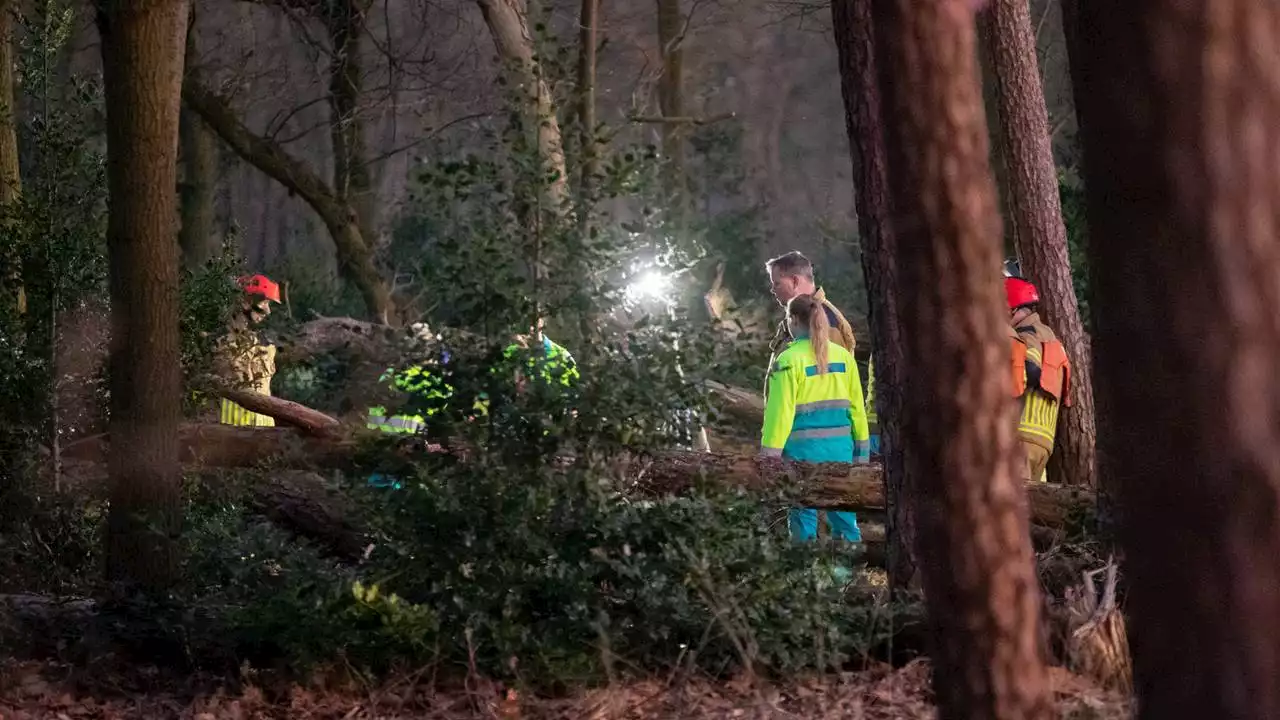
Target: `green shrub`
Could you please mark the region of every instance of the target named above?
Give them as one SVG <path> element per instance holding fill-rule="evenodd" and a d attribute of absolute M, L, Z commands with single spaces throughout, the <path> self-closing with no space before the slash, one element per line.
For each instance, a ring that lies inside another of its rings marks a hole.
<path fill-rule="evenodd" d="M 604 679 L 607 664 L 641 673 L 684 665 L 711 673 L 729 673 L 748 661 L 757 669 L 785 673 L 834 667 L 863 655 L 883 637 L 885 609 L 869 596 L 853 595 L 830 579 L 829 566 L 840 559 L 828 546 L 791 544 L 773 527 L 757 496 L 704 489 L 683 497 L 640 501 L 617 494 L 601 471 L 532 469 L 520 472 L 500 463 L 423 461 L 401 491 L 362 490 L 375 548 L 358 568 L 343 567 L 227 500 L 190 510 L 184 598 L 206 618 L 193 631 L 203 656 L 282 663 L 299 669 L 343 657 L 355 667 L 372 671 L 437 662 L 473 665 L 481 672 L 545 687 Z"/>

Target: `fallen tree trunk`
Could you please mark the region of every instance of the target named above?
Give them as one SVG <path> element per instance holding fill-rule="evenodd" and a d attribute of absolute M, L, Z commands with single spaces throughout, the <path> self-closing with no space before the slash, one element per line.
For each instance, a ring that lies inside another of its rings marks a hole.
<path fill-rule="evenodd" d="M 824 509 L 868 510 L 884 508 L 882 469 L 877 465 L 856 466 L 791 464 L 775 459 L 759 459 L 754 456 L 674 451 L 633 458 L 618 469 L 631 491 L 648 495 L 679 494 L 702 482 L 760 490 L 787 487 L 801 487 L 807 504 Z M 271 464 L 297 469 L 355 469 L 375 463 L 386 471 L 422 449 L 421 439 L 409 439 L 374 449 L 368 441 L 385 436 L 355 428 L 338 427 L 331 437 L 316 437 L 291 428 L 245 428 L 221 425 L 185 424 L 179 430 L 181 457 L 185 464 L 210 467 L 250 467 Z M 1026 484 L 1032 523 L 1049 528 L 1064 528 L 1091 516 L 1096 496 L 1089 489 L 1034 482 Z M 101 462 L 105 458 L 106 438 L 100 435 L 74 442 L 63 451 L 65 459 L 86 462 Z"/>
<path fill-rule="evenodd" d="M 259 414 L 269 416 L 288 426 L 297 428 L 310 435 L 326 436 L 332 433 L 339 425 L 339 421 L 328 415 L 298 403 L 250 391 L 226 388 L 220 391 L 220 395 L 246 409 Z"/>

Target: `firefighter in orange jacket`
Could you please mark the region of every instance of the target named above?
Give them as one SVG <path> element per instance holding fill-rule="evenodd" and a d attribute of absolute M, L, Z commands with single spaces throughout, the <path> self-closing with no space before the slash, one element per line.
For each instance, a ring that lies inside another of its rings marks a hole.
<path fill-rule="evenodd" d="M 1032 283 L 1019 277 L 1005 277 L 1004 282 L 1011 321 L 1013 396 L 1019 399 L 1020 409 L 1018 436 L 1026 458 L 1026 480 L 1044 480 L 1047 463 L 1053 450 L 1060 404 L 1070 405 L 1069 395 L 1071 367 L 1063 346 L 1052 330 L 1041 321 L 1037 311 L 1039 299 L 1037 290 Z"/>

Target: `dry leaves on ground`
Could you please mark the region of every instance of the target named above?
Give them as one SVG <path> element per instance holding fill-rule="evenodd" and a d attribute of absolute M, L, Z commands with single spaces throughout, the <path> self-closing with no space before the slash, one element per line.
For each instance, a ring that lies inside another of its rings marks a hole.
<path fill-rule="evenodd" d="M 253 686 L 238 692 L 140 691 L 136 686 L 110 695 L 77 691 L 63 667 L 13 662 L 0 671 L 0 720 L 142 720 L 177 718 L 184 720 L 404 720 L 603 720 L 828 718 L 834 720 L 929 720 L 934 719 L 927 662 L 918 660 L 896 671 L 888 668 L 801 679 L 780 687 L 740 680 L 717 684 L 703 679 L 674 685 L 651 680 L 592 690 L 567 699 L 529 699 L 514 691 L 438 692 L 404 678 L 370 690 L 321 690 L 295 686 L 272 696 Z M 1055 670 L 1052 677 L 1061 717 L 1121 720 L 1131 717 L 1130 702 L 1064 670 Z"/>

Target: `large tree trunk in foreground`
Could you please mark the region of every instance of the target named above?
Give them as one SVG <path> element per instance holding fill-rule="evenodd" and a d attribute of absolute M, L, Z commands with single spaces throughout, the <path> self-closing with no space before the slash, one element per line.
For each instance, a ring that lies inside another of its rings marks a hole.
<path fill-rule="evenodd" d="M 98 10 L 106 95 L 110 207 L 108 235 L 113 330 L 110 361 L 111 433 L 117 440 L 109 457 L 110 507 L 106 539 L 107 578 L 153 590 L 164 590 L 177 571 L 177 538 L 181 524 L 180 473 L 178 454 L 181 378 L 178 316 L 178 247 L 174 237 L 176 171 L 179 112 L 187 15 L 186 0 L 101 0 Z"/>
<path fill-rule="evenodd" d="M 16 134 L 18 118 L 15 97 L 14 69 L 15 65 L 13 29 L 14 15 L 17 10 L 17 0 L 0 0 L 0 206 L 9 206 L 21 197 L 21 182 L 19 166 L 19 151 Z M 15 314 L 21 315 L 26 313 L 26 298 L 21 269 L 21 257 L 16 243 L 9 243 L 0 252 L 0 269 L 4 274 L 0 279 L 5 294 L 4 303 L 12 303 Z"/>
<path fill-rule="evenodd" d="M 1204 3 L 1135 0 L 1118 13 L 1111 2 L 1079 1 L 1077 32 L 1092 50 L 1079 56 L 1089 216 L 1091 263 L 1099 313 L 1097 339 L 1100 376 L 1118 431 L 1103 437 L 1104 453 L 1115 472 L 1121 503 L 1121 541 L 1125 549 L 1136 685 L 1142 717 L 1280 718 L 1280 393 L 1280 352 L 1280 163 L 1280 5 L 1262 0 L 1220 0 Z"/>
<path fill-rule="evenodd" d="M 647 494 L 683 493 L 707 477 L 724 485 L 760 489 L 806 486 L 806 503 L 825 509 L 877 510 L 886 507 L 881 467 L 877 465 L 851 467 L 839 464 L 786 466 L 777 462 L 760 461 L 752 456 L 673 451 L 630 459 L 618 468 L 622 478 L 634 478 L 630 489 Z M 394 464 L 409 461 L 414 454 L 422 452 L 421 440 L 405 440 L 381 450 L 370 448 L 368 442 L 383 435 L 350 427 L 307 430 L 288 428 L 246 428 L 215 424 L 182 424 L 180 428 L 181 461 L 196 467 L 259 467 L 270 464 L 300 469 L 354 469 L 363 463 Z M 1031 522 L 1049 529 L 1063 529 L 1079 525 L 1092 511 L 1094 494 L 1086 488 L 1028 482 Z M 101 463 L 110 445 L 104 436 L 94 436 L 72 443 L 65 448 L 65 458 L 71 463 Z"/>
<path fill-rule="evenodd" d="M 875 41 L 870 0 L 832 0 L 832 13 L 853 169 L 862 263 L 868 291 L 876 392 L 875 399 L 888 504 L 888 570 L 892 586 L 906 589 L 919 584 L 918 563 L 915 555 L 916 527 L 911 504 L 905 500 L 911 496 L 913 484 L 909 481 L 901 445 L 902 389 L 905 385 L 902 335 L 895 294 L 898 276 L 894 259 L 894 234 L 890 224 L 889 193 L 882 123 L 882 110 L 875 58 Z"/>
<path fill-rule="evenodd" d="M 895 228 L 906 361 L 914 379 L 904 385 L 903 443 L 911 449 L 906 464 L 916 483 L 917 546 L 930 621 L 936 632 L 934 686 L 942 718 L 1049 718 L 1052 714 L 1039 635 L 1040 602 L 1027 524 L 1026 494 L 1015 473 L 1013 416 L 1008 377 L 1008 346 L 999 277 L 1000 231 L 978 81 L 972 4 L 964 0 L 884 0 L 876 6 L 886 130 Z"/>
<path fill-rule="evenodd" d="M 1064 343 L 1072 362 L 1071 406 L 1061 408 L 1056 445 L 1048 470 L 1051 482 L 1096 486 L 1094 410 L 1090 351 L 1073 288 L 1066 233 L 1060 206 L 1056 169 L 1053 158 L 1046 106 L 1036 59 L 1035 38 L 1026 0 L 992 0 L 979 16 L 979 25 L 992 62 L 995 102 L 999 116 L 996 131 L 1007 176 L 1008 192 L 1004 199 L 1009 212 L 1014 240 L 1023 269 L 1040 291 L 1042 316 Z"/>

